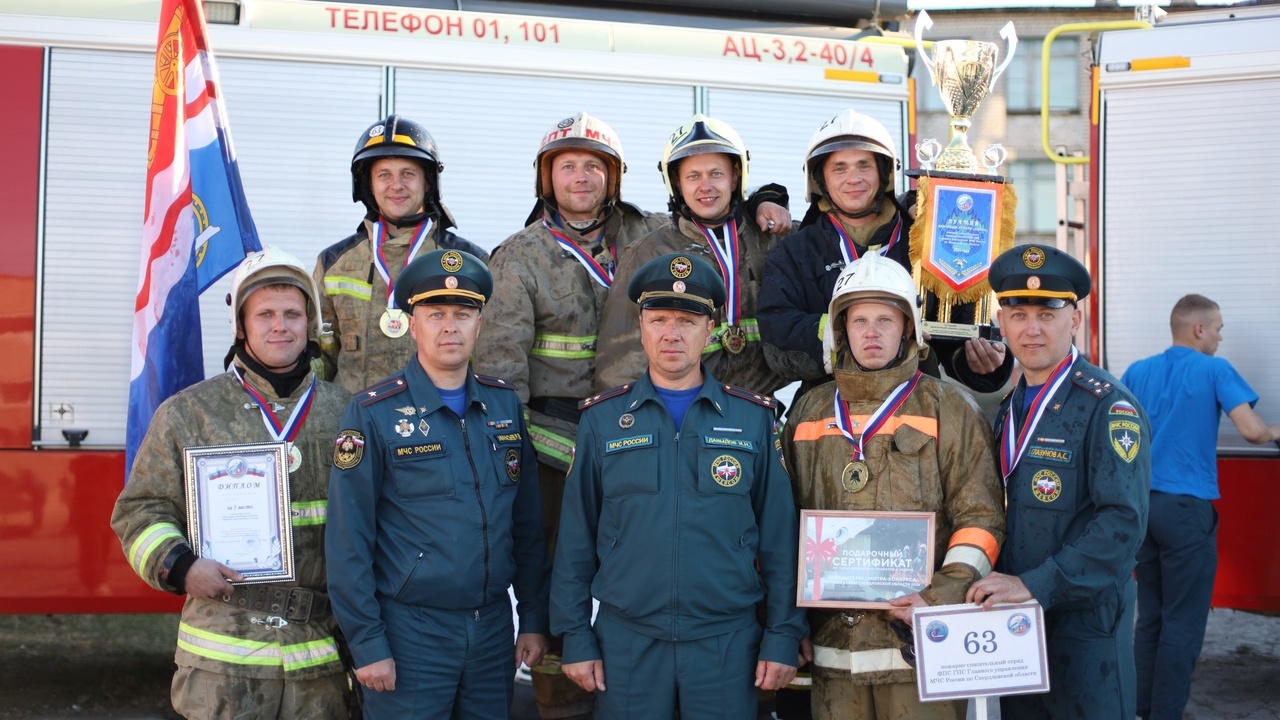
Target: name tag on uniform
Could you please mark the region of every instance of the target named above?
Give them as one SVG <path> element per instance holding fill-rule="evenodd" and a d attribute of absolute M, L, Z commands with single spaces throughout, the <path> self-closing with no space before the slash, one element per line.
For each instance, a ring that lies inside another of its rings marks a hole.
<path fill-rule="evenodd" d="M 496 441 L 502 443 L 515 442 L 519 442 L 522 440 L 522 436 L 520 432 L 515 432 L 507 434 L 500 434 L 496 436 Z"/>
<path fill-rule="evenodd" d="M 1033 445 L 1028 448 L 1027 455 L 1030 458 L 1050 461 L 1062 463 L 1070 463 L 1073 455 L 1072 451 L 1064 448 L 1052 448 Z"/>
<path fill-rule="evenodd" d="M 442 442 L 433 442 L 423 444 L 394 447 L 394 456 L 397 458 L 418 457 L 440 455 L 444 453 L 444 446 Z"/>
<path fill-rule="evenodd" d="M 754 446 L 752 441 L 743 439 L 708 436 L 704 436 L 704 446 L 713 447 L 726 447 L 754 451 Z"/>
<path fill-rule="evenodd" d="M 606 454 L 642 447 L 652 446 L 654 442 L 653 434 L 647 434 L 638 436 L 617 439 L 606 442 L 605 449 Z"/>

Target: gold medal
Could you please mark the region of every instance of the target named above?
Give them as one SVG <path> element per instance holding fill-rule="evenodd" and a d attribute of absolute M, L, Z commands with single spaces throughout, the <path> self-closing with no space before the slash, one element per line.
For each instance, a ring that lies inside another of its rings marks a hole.
<path fill-rule="evenodd" d="M 841 484 L 844 490 L 851 493 L 863 490 L 869 481 L 869 466 L 864 462 L 859 460 L 848 463 L 843 470 L 841 478 Z"/>
<path fill-rule="evenodd" d="M 383 333 L 390 338 L 399 338 L 404 336 L 408 330 L 408 323 L 406 314 L 401 310 L 393 308 L 388 308 L 382 315 L 379 321 L 379 325 Z"/>
<path fill-rule="evenodd" d="M 296 472 L 300 469 L 302 462 L 302 456 L 300 451 L 296 445 L 292 443 L 289 443 L 288 450 L 288 471 L 291 473 Z"/>
<path fill-rule="evenodd" d="M 726 328 L 723 333 L 721 340 L 722 346 L 730 353 L 735 355 L 740 353 L 745 349 L 747 342 L 747 336 L 744 327 L 734 325 Z"/>

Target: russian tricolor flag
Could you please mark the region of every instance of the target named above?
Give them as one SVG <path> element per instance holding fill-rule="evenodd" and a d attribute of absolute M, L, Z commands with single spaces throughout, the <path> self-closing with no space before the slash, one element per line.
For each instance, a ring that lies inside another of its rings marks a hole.
<path fill-rule="evenodd" d="M 126 478 L 155 409 L 169 396 L 204 378 L 198 296 L 251 252 L 262 248 L 244 194 L 226 117 L 219 96 L 217 72 L 208 43 L 203 9 L 199 0 L 163 0 L 157 45 L 147 171 L 141 266 L 135 306 L 130 392 L 126 440 Z"/>

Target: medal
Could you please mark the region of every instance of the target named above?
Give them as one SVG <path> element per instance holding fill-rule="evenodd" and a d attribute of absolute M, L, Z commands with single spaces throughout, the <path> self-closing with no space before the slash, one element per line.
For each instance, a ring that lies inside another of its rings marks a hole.
<path fill-rule="evenodd" d="M 854 493 L 863 490 L 868 483 L 870 474 L 868 465 L 864 461 L 859 460 L 850 462 L 846 465 L 842 473 L 841 480 L 841 485 L 846 492 Z"/>
<path fill-rule="evenodd" d="M 301 468 L 302 454 L 292 441 L 304 424 L 316 395 L 316 377 L 312 375 L 311 382 L 288 418 L 283 422 L 276 416 L 272 407 L 273 403 L 269 401 L 245 382 L 238 368 L 233 365 L 231 371 L 259 410 L 266 430 L 276 442 L 286 442 L 288 459 L 288 470 L 291 474 Z"/>
<path fill-rule="evenodd" d="M 407 314 L 403 311 L 395 308 L 388 308 L 382 315 L 379 320 L 379 326 L 385 336 L 392 338 L 399 338 L 404 336 L 408 330 Z"/>
<path fill-rule="evenodd" d="M 856 425 L 851 417 L 848 406 L 844 401 L 839 390 L 835 390 L 833 402 L 836 427 L 853 447 L 853 458 L 845 467 L 841 476 L 841 485 L 844 491 L 852 493 L 864 489 L 870 478 L 870 469 L 865 460 L 864 449 L 868 440 L 878 433 L 904 403 L 919 381 L 921 374 L 918 370 L 913 376 L 896 387 L 866 421 L 861 433 L 855 437 L 852 430 Z"/>
<path fill-rule="evenodd" d="M 725 241 L 722 245 L 713 230 L 695 222 L 696 226 L 701 230 L 720 269 L 726 287 L 726 299 L 724 305 L 724 319 L 730 328 L 738 327 L 742 316 L 741 285 L 738 265 L 741 257 L 740 242 L 735 220 L 731 219 L 723 225 L 725 229 Z M 731 352 L 740 352 L 745 345 L 745 331 L 738 330 L 743 333 L 737 350 L 733 350 L 727 342 L 722 341 L 722 345 Z"/>
<path fill-rule="evenodd" d="M 302 463 L 302 456 L 300 451 L 296 445 L 292 443 L 289 443 L 288 458 L 288 471 L 291 473 L 297 472 L 300 468 Z"/>
<path fill-rule="evenodd" d="M 747 342 L 747 334 L 745 330 L 742 326 L 732 325 L 725 328 L 721 338 L 721 344 L 727 351 L 733 354 L 739 354 L 745 349 Z"/>
<path fill-rule="evenodd" d="M 383 246 L 388 232 L 380 219 L 372 228 L 375 239 L 373 263 L 387 287 L 387 309 L 379 319 L 379 326 L 384 335 L 393 339 L 402 338 L 408 331 L 408 321 L 405 312 L 396 307 L 394 293 L 394 282 L 390 275 L 389 267 L 383 253 Z M 405 257 L 404 267 L 407 267 L 422 246 L 432 229 L 432 222 L 428 220 L 420 224 Z"/>

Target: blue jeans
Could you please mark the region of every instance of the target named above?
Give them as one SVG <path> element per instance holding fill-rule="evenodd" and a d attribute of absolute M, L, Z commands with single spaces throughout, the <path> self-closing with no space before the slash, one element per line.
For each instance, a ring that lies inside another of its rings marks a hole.
<path fill-rule="evenodd" d="M 1218 516 L 1210 501 L 1188 496 L 1152 491 L 1147 536 L 1137 555 L 1138 615 L 1135 638 L 1135 648 L 1138 688 L 1138 715 L 1149 720 L 1180 720 L 1188 700 L 1192 672 L 1202 647 L 1217 565 L 1216 534 Z"/>

